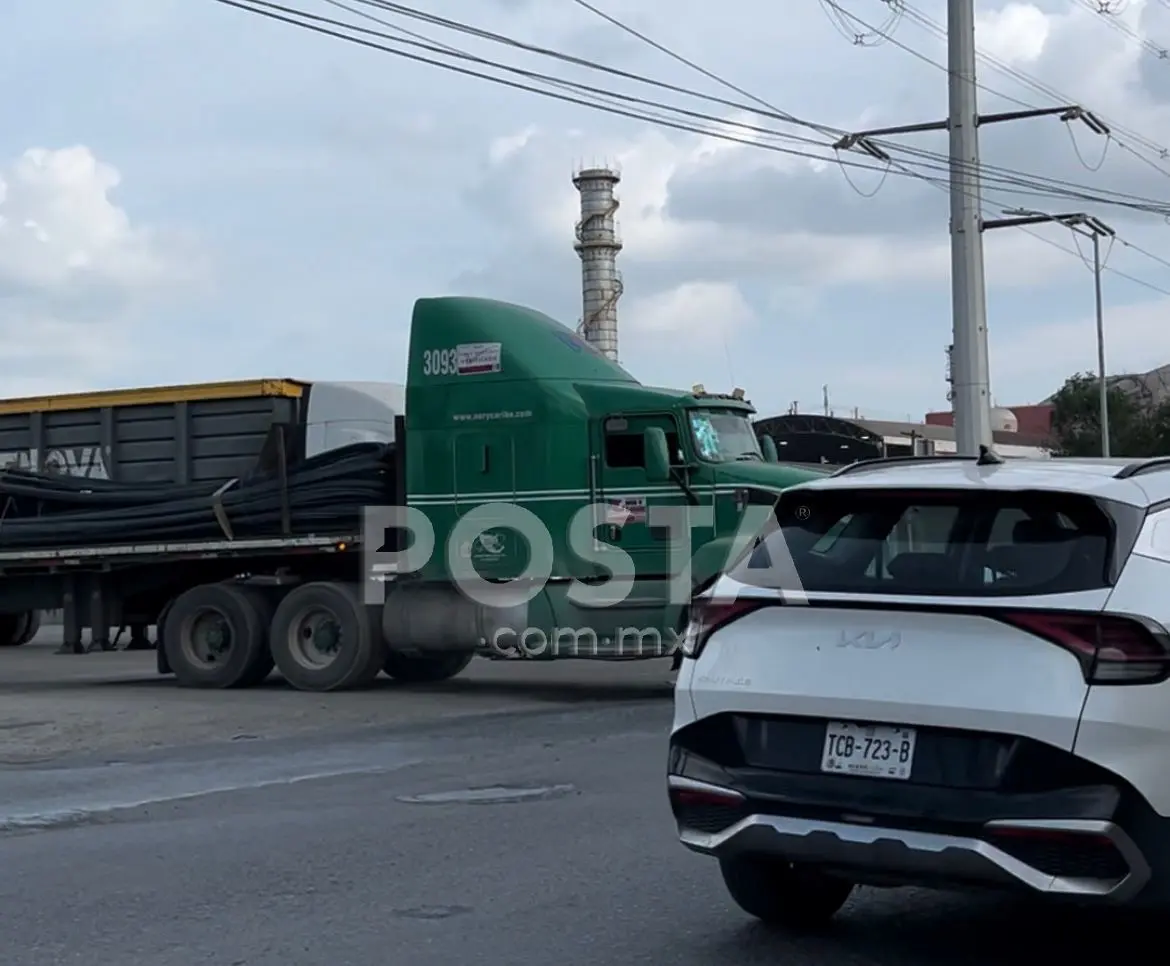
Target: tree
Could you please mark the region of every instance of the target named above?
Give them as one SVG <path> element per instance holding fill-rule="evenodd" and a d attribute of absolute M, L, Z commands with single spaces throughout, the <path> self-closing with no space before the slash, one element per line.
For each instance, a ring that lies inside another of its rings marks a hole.
<path fill-rule="evenodd" d="M 1146 392 L 1131 394 L 1116 387 L 1109 387 L 1107 397 L 1110 446 L 1111 455 L 1137 458 L 1170 454 L 1170 400 L 1156 406 Z M 1052 399 L 1054 406 L 1052 433 L 1053 456 L 1101 456 L 1099 380 L 1094 374 L 1079 373 L 1069 378 Z"/>

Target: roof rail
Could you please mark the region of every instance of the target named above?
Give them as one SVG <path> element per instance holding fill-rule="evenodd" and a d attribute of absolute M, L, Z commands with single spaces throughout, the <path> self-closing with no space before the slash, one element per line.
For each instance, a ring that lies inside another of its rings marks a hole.
<path fill-rule="evenodd" d="M 934 455 L 922 455 L 882 457 L 862 460 L 844 466 L 831 475 L 835 477 L 875 469 L 879 469 L 887 466 L 905 464 L 915 464 L 958 461 L 976 461 L 980 457 L 960 454 L 936 454 Z"/>
<path fill-rule="evenodd" d="M 1163 456 L 1143 459 L 1129 464 L 1120 469 L 1115 475 L 1115 479 L 1128 479 L 1141 474 L 1170 468 L 1170 456 Z"/>

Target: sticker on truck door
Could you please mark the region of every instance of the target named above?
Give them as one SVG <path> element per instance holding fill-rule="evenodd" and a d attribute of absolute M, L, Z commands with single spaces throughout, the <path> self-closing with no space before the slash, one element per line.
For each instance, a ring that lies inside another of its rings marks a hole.
<path fill-rule="evenodd" d="M 642 497 L 632 496 L 618 496 L 607 499 L 606 518 L 606 523 L 610 525 L 621 526 L 632 523 L 646 522 L 647 514 L 646 500 Z"/>

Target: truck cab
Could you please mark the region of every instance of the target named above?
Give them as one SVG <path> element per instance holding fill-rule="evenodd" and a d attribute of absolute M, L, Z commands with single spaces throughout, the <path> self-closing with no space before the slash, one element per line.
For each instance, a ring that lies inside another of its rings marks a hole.
<path fill-rule="evenodd" d="M 539 312 L 502 302 L 471 298 L 420 299 L 414 311 L 407 382 L 405 446 L 399 443 L 407 505 L 425 512 L 434 530 L 436 550 L 425 564 L 395 581 L 400 621 L 389 606 L 385 626 L 391 648 L 445 648 L 475 627 L 475 649 L 493 656 L 628 658 L 661 656 L 672 652 L 693 587 L 714 577 L 725 566 L 750 503 L 772 505 L 782 489 L 819 474 L 813 469 L 778 464 L 770 439 L 762 447 L 750 425 L 754 410 L 741 393 L 723 394 L 645 386 L 566 327 Z M 509 604 L 499 607 L 470 599 L 458 586 L 470 567 L 487 582 L 509 586 Z M 422 599 L 429 599 L 433 620 L 417 611 Z M 530 538 L 530 526 L 548 535 Z"/>

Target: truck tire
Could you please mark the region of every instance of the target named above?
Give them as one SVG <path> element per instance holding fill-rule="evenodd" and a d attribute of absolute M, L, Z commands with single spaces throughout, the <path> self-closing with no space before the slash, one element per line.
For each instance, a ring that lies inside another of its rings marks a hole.
<path fill-rule="evenodd" d="M 267 612 L 264 600 L 253 591 L 228 583 L 202 585 L 189 589 L 177 597 L 169 609 L 160 636 L 167 663 L 180 686 L 210 689 L 250 687 L 262 680 L 273 669 L 272 658 L 267 645 Z"/>
<path fill-rule="evenodd" d="M 276 667 L 269 643 L 269 631 L 275 606 L 270 595 L 255 587 L 236 587 L 250 601 L 262 629 L 263 643 L 262 657 L 252 665 L 238 687 L 253 687 L 262 684 Z"/>
<path fill-rule="evenodd" d="M 168 660 L 165 644 L 165 628 L 167 617 L 174 604 L 173 598 L 163 606 L 156 619 L 156 635 L 157 645 L 155 650 L 157 671 L 159 675 L 169 675 L 173 673 Z"/>
<path fill-rule="evenodd" d="M 0 647 L 16 647 L 27 643 L 28 639 L 25 635 L 30 621 L 29 611 L 18 614 L 0 614 Z"/>
<path fill-rule="evenodd" d="M 433 654 L 408 654 L 388 649 L 384 660 L 383 669 L 388 676 L 403 683 L 432 683 L 447 680 L 456 676 L 466 668 L 474 656 L 474 652 L 448 652 Z"/>
<path fill-rule="evenodd" d="M 383 668 L 385 648 L 376 612 L 363 601 L 360 584 L 314 582 L 299 586 L 288 593 L 276 608 L 269 637 L 272 654 L 278 671 L 295 689 L 316 692 L 339 691 L 369 686 Z"/>
<path fill-rule="evenodd" d="M 28 612 L 28 621 L 20 638 L 17 642 L 17 646 L 31 642 L 39 632 L 42 622 L 42 613 L 39 609 Z"/>

